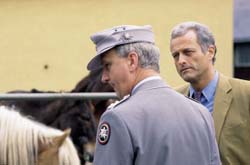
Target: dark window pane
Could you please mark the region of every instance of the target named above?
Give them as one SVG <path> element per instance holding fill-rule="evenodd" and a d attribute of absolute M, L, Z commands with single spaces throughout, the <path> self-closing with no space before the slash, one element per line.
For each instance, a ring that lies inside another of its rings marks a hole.
<path fill-rule="evenodd" d="M 234 77 L 242 79 L 250 80 L 250 42 L 246 42 L 244 43 L 235 43 L 234 46 Z"/>
<path fill-rule="evenodd" d="M 247 80 L 250 80 L 250 67 L 235 67 L 234 73 L 234 77 Z"/>
<path fill-rule="evenodd" d="M 246 42 L 248 43 L 236 43 L 234 48 L 234 52 L 235 56 L 234 61 L 236 67 L 250 67 L 250 43 Z"/>

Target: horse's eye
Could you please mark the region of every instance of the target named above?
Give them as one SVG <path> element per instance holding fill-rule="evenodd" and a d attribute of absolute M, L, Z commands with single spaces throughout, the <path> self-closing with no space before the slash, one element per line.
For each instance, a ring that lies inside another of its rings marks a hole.
<path fill-rule="evenodd" d="M 81 114 L 80 117 L 81 119 L 89 121 L 91 118 L 89 114 Z"/>
<path fill-rule="evenodd" d="M 79 137 L 80 144 L 82 145 L 87 143 L 88 142 L 88 138 L 84 136 L 80 136 L 82 137 Z"/>

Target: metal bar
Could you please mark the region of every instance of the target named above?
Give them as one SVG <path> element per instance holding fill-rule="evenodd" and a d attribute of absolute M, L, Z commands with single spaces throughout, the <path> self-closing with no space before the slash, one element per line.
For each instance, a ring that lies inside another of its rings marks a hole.
<path fill-rule="evenodd" d="M 46 100 L 63 99 L 82 100 L 99 99 L 103 100 L 108 99 L 117 99 L 117 95 L 113 92 L 83 92 L 81 93 L 16 93 L 0 94 L 0 100 Z"/>

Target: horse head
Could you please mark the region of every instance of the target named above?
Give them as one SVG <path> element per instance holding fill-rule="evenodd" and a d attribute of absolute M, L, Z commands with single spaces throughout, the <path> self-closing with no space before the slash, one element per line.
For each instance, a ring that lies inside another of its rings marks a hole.
<path fill-rule="evenodd" d="M 17 107 L 22 114 L 26 116 L 29 116 L 35 120 L 58 129 L 63 130 L 71 128 L 70 136 L 77 149 L 82 164 L 93 161 L 93 156 L 95 141 L 96 131 L 96 127 L 98 123 L 100 117 L 110 103 L 111 103 L 115 100 L 110 99 L 104 100 L 59 100 L 51 100 L 47 101 L 43 100 L 39 101 L 35 100 L 15 101 L 2 101 L 0 104 L 5 105 L 12 107 Z M 101 69 L 92 71 L 80 81 L 77 84 L 74 89 L 70 91 L 72 93 L 77 92 L 114 92 L 113 88 L 109 85 L 101 82 Z M 11 93 L 42 93 L 46 92 L 35 89 L 30 90 L 32 91 L 27 91 L 19 90 L 8 92 Z M 52 91 L 46 91 L 48 93 L 59 93 Z"/>
<path fill-rule="evenodd" d="M 82 164 L 93 161 L 93 155 L 95 147 L 96 128 L 96 122 L 92 112 L 89 109 L 90 106 L 88 102 L 80 101 L 65 100 L 62 102 L 64 106 L 61 106 L 61 114 L 52 124 L 51 122 L 51 126 L 62 129 L 63 130 L 67 128 L 71 128 L 71 136 L 74 143 L 79 153 L 79 155 L 81 159 Z"/>
<path fill-rule="evenodd" d="M 79 158 L 81 159 L 81 163 L 84 164 L 89 161 L 93 161 L 93 156 L 95 144 L 96 126 L 96 122 L 92 112 L 90 109 L 91 105 L 88 101 L 76 100 L 63 100 L 60 99 L 56 100 L 48 101 L 44 100 L 40 101 L 36 100 L 24 101 L 2 101 L 1 104 L 11 107 L 15 107 L 15 110 L 17 110 L 22 114 L 47 125 L 58 129 L 63 130 L 70 128 L 71 130 L 70 136 L 78 152 Z M 42 93 L 44 92 L 33 89 L 30 93 Z M 17 93 L 29 93 L 26 91 L 20 91 L 20 89 Z M 13 90 L 12 93 L 15 93 Z"/>
<path fill-rule="evenodd" d="M 0 109 L 0 164 L 23 165 L 30 165 L 37 164 L 41 165 L 48 164 L 56 165 L 73 164 L 79 165 L 80 161 L 75 148 L 71 140 L 68 136 L 71 131 L 67 130 L 63 133 L 62 131 L 46 126 L 40 123 L 34 121 L 23 116 L 19 112 L 11 110 L 9 107 L 1 106 Z"/>
<path fill-rule="evenodd" d="M 99 68 L 99 69 L 91 71 L 91 72 L 81 80 L 80 80 L 72 91 L 71 91 L 72 93 L 77 92 L 114 92 L 114 89 L 108 84 L 101 81 L 102 72 L 102 68 Z M 100 100 L 96 99 L 98 100 L 90 100 L 89 102 L 91 111 L 93 112 L 96 122 L 98 123 L 101 116 L 105 111 L 108 106 L 112 103 L 116 101 L 117 100 L 112 99 L 108 99 Z"/>
<path fill-rule="evenodd" d="M 48 165 L 48 164 L 52 165 L 56 165 L 60 164 L 59 155 L 59 150 L 60 148 L 63 144 L 66 139 L 69 135 L 70 133 L 70 129 L 67 129 L 63 134 L 59 136 L 53 137 L 50 139 L 50 143 L 45 143 L 46 140 L 42 139 L 39 139 L 38 144 L 38 157 L 37 164 L 40 165 Z"/>

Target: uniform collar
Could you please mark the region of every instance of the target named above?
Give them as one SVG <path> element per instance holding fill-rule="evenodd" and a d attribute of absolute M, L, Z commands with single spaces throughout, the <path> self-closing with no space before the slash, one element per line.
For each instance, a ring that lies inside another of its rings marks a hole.
<path fill-rule="evenodd" d="M 148 77 L 142 80 L 138 83 L 136 85 L 132 90 L 131 95 L 133 95 L 141 85 L 149 81 L 154 80 L 161 79 L 161 77 L 159 76 L 152 76 Z"/>

